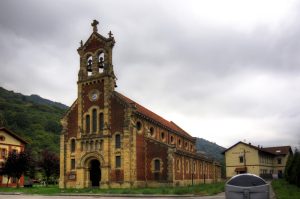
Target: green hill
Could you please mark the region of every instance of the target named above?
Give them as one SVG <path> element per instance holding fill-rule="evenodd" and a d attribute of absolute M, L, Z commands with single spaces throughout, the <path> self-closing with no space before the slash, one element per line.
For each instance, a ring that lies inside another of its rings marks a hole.
<path fill-rule="evenodd" d="M 220 162 L 224 161 L 224 155 L 223 157 L 222 153 L 225 149 L 225 148 L 220 146 L 215 143 L 209 141 L 202 138 L 197 138 L 196 143 L 196 147 L 198 152 L 203 153 L 208 156 L 217 160 Z"/>
<path fill-rule="evenodd" d="M 0 87 L 0 126 L 4 126 L 11 130 L 22 137 L 29 142 L 28 148 L 31 148 L 33 153 L 37 155 L 41 150 L 46 148 L 56 153 L 60 152 L 59 151 L 59 136 L 61 129 L 60 123 L 59 122 L 68 107 L 60 103 L 49 101 L 51 100 L 44 99 L 39 96 L 35 95 L 28 96 L 13 92 Z"/>
<path fill-rule="evenodd" d="M 59 121 L 68 108 L 66 105 L 48 100 L 36 95 L 32 95 L 28 96 L 13 92 L 0 87 L 0 126 L 4 125 L 6 127 L 22 137 L 29 142 L 28 147 L 37 155 L 41 150 L 46 148 L 57 153 L 59 152 L 59 136 L 61 129 Z M 202 153 L 221 162 L 225 160 L 221 153 L 226 149 L 216 144 L 201 138 L 197 138 L 196 145 L 197 151 Z"/>
<path fill-rule="evenodd" d="M 209 141 L 202 138 L 197 138 L 196 140 L 196 144 L 197 152 L 205 154 L 205 155 L 218 161 L 221 165 L 221 174 L 224 179 L 226 177 L 225 170 L 225 159 L 223 154 L 222 156 L 222 153 L 226 148 L 220 146 L 215 143 Z"/>

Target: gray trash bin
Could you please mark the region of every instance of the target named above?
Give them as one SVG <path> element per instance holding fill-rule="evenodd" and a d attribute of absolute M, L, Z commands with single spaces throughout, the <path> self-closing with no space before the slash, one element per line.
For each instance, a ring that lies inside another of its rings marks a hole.
<path fill-rule="evenodd" d="M 235 176 L 228 180 L 225 186 L 225 191 L 226 199 L 269 199 L 269 186 L 267 182 L 265 180 L 258 176 L 251 174 L 240 174 Z"/>

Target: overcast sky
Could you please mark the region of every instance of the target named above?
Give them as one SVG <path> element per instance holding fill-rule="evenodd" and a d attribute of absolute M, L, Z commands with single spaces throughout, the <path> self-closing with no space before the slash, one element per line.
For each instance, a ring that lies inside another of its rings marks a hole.
<path fill-rule="evenodd" d="M 138 0 L 84 0 L 80 1 L 64 0 L 0 0 L 0 86 L 25 94 L 37 94 L 45 98 L 60 102 L 70 106 L 76 98 L 77 90 L 76 82 L 79 65 L 79 57 L 77 51 L 80 40 L 85 41 L 92 32 L 91 21 L 96 18 L 100 23 L 98 29 L 100 34 L 106 36 L 111 29 L 116 40 L 113 57 L 115 74 L 118 78 L 118 91 L 169 120 L 172 120 L 192 135 L 204 138 L 225 147 L 229 147 L 239 141 L 244 141 L 265 146 L 284 145 L 300 146 L 300 2 L 289 0 L 180 0 L 150 0 L 146 1 Z"/>

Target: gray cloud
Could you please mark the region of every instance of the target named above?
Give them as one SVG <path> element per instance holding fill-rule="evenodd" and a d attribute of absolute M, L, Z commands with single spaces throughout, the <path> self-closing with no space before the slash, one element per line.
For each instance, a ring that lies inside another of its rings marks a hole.
<path fill-rule="evenodd" d="M 200 17 L 191 8 L 195 6 L 204 6 L 192 1 L 188 4 L 178 1 L 167 2 L 151 1 L 80 1 L 45 1 L 27 0 L 22 2 L 11 0 L 0 1 L 0 86 L 27 94 L 35 93 L 47 98 L 70 105 L 76 97 L 76 82 L 79 60 L 76 50 L 81 39 L 86 40 L 91 32 L 90 22 L 95 18 L 100 21 L 99 32 L 105 36 L 112 29 L 117 42 L 114 51 L 114 61 L 115 71 L 118 77 L 118 90 L 170 120 L 174 120 L 193 135 L 206 138 L 228 147 L 235 142 L 244 139 L 264 145 L 281 144 L 299 145 L 294 138 L 299 137 L 300 83 L 300 44 L 299 3 L 295 3 L 283 18 L 272 25 L 267 22 L 255 24 L 246 28 L 241 28 L 240 24 L 219 23 L 206 19 L 204 14 Z M 224 17 L 228 12 L 222 14 L 215 13 L 218 19 Z"/>

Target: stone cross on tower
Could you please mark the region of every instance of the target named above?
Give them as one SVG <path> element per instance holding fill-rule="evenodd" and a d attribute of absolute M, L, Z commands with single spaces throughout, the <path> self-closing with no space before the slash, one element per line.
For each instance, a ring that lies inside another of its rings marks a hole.
<path fill-rule="evenodd" d="M 93 23 L 92 21 L 91 25 L 93 28 L 93 32 L 97 32 L 98 31 L 97 26 L 99 23 L 97 20 L 93 20 Z"/>

